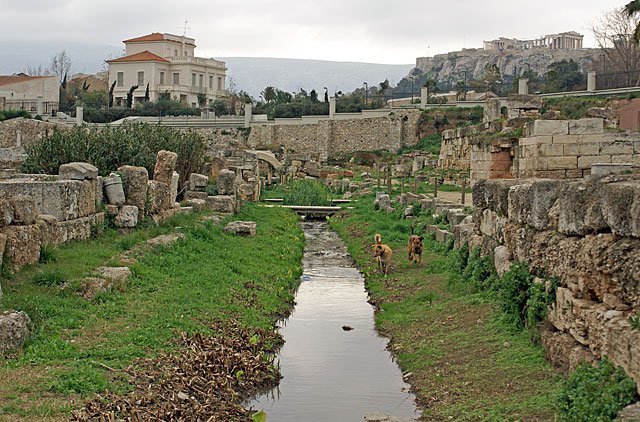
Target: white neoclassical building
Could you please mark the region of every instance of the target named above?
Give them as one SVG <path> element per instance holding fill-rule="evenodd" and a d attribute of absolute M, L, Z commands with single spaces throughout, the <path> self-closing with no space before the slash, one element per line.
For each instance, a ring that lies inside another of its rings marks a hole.
<path fill-rule="evenodd" d="M 213 59 L 195 57 L 195 39 L 166 33 L 153 33 L 148 35 L 122 41 L 125 45 L 125 56 L 107 61 L 109 65 L 109 87 L 115 82 L 114 95 L 114 105 L 125 105 L 127 94 L 132 86 L 139 86 L 133 93 L 133 103 L 135 104 L 144 100 L 147 84 L 149 87 L 149 99 L 155 102 L 163 93 L 187 106 L 198 107 L 200 98 L 210 105 L 215 99 L 225 96 L 226 67 L 224 62 Z"/>

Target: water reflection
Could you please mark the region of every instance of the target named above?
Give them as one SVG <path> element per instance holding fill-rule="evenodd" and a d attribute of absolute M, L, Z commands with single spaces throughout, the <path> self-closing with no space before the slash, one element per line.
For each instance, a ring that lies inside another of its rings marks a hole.
<path fill-rule="evenodd" d="M 264 409 L 269 421 L 362 421 L 365 413 L 380 412 L 396 416 L 417 417 L 413 397 L 408 391 L 409 386 L 403 382 L 401 374 L 386 348 L 387 340 L 378 335 L 373 325 L 373 309 L 368 303 L 362 275 L 355 268 L 343 242 L 324 222 L 303 222 L 307 243 L 304 260 L 304 273 L 296 298 L 296 307 L 289 319 L 281 324 L 281 332 L 286 340 L 279 357 L 283 379 L 278 387 L 260 396 L 249 404 L 255 409 Z M 343 330 L 343 326 L 352 327 L 350 331 Z"/>

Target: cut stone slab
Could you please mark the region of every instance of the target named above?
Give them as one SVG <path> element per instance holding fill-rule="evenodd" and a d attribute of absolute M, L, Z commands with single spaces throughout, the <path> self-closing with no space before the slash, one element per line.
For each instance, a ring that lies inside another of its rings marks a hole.
<path fill-rule="evenodd" d="M 234 197 L 226 195 L 218 195 L 214 196 L 207 196 L 206 201 L 207 206 L 211 208 L 214 212 L 229 213 L 233 214 L 236 209 L 236 201 Z"/>
<path fill-rule="evenodd" d="M 30 225 L 35 223 L 38 214 L 34 198 L 28 195 L 17 195 L 8 198 L 8 202 L 13 210 L 13 223 L 20 225 Z"/>
<path fill-rule="evenodd" d="M 227 224 L 224 229 L 225 232 L 233 233 L 237 235 L 248 236 L 254 236 L 256 233 L 256 223 L 251 221 L 234 221 Z"/>
<path fill-rule="evenodd" d="M 220 195 L 229 195 L 233 196 L 236 192 L 236 174 L 230 170 L 224 169 L 219 172 L 217 183 L 217 193 Z"/>
<path fill-rule="evenodd" d="M 29 329 L 28 327 L 31 321 L 27 314 L 23 312 L 11 311 L 0 313 L 0 353 L 7 351 L 19 349 L 23 344 L 29 334 Z"/>
<path fill-rule="evenodd" d="M 136 226 L 138 222 L 138 218 L 139 212 L 136 206 L 129 205 L 125 205 L 120 208 L 118 215 L 115 217 L 114 222 L 115 226 L 121 228 L 132 228 Z"/>
<path fill-rule="evenodd" d="M 198 191 L 202 192 L 205 191 L 207 185 L 209 180 L 207 176 L 202 174 L 194 173 L 190 173 L 189 183 L 190 189 L 194 191 Z"/>
<path fill-rule="evenodd" d="M 98 176 L 98 169 L 94 166 L 88 163 L 82 162 L 73 162 L 71 163 L 64 164 L 59 167 L 59 177 L 62 179 L 80 180 L 91 179 L 96 179 Z"/>
<path fill-rule="evenodd" d="M 146 206 L 148 185 L 148 170 L 144 167 L 126 165 L 118 168 L 118 171 L 121 175 L 126 200 L 125 201 L 125 205 L 132 205 L 136 206 L 141 214 L 143 214 Z"/>

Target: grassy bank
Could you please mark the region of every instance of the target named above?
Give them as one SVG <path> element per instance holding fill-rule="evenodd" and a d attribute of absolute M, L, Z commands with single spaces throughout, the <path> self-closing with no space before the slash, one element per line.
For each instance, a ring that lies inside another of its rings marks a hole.
<path fill-rule="evenodd" d="M 86 401 L 108 390 L 121 395 L 133 391 L 127 367 L 137 365 L 137 358 L 153 358 L 166 352 L 182 355 L 186 346 L 180 333 L 215 336 L 225 331 L 225 321 L 251 330 L 270 329 L 278 318 L 287 313 L 293 301 L 293 293 L 301 273 L 300 263 L 303 246 L 303 236 L 296 223 L 297 217 L 286 210 L 258 208 L 248 204 L 234 219 L 257 221 L 257 236 L 246 238 L 224 233 L 219 226 L 199 219 L 201 215 L 179 216 L 160 226 L 138 230 L 128 236 L 109 230 L 99 239 L 65 245 L 54 251 L 55 260 L 28 268 L 2 281 L 4 295 L 0 310 L 24 310 L 33 320 L 33 334 L 19 353 L 0 359 L 0 420 L 65 420 Z M 131 268 L 133 275 L 124 289 L 100 294 L 92 301 L 81 298 L 73 281 L 61 286 L 49 286 L 33 283 L 34 274 L 56 270 L 67 280 L 73 280 L 104 264 L 117 265 L 119 255 L 151 237 L 169 232 L 181 232 L 186 236 L 174 244 L 149 250 Z M 260 343 L 248 332 L 252 347 Z M 243 373 L 236 372 L 230 375 L 242 381 Z"/>
<path fill-rule="evenodd" d="M 338 230 L 365 275 L 372 302 L 377 306 L 376 323 L 378 328 L 392 339 L 391 346 L 403 371 L 414 389 L 425 420 L 554 420 L 554 403 L 562 383 L 561 377 L 544 358 L 542 348 L 532 342 L 530 332 L 515 330 L 502 319 L 497 304 L 491 294 L 476 291 L 472 284 L 462 279 L 455 254 L 427 237 L 422 268 L 408 267 L 406 245 L 411 223 L 402 219 L 400 213 L 388 214 L 372 210 L 373 198 L 368 197 L 352 204 L 355 208 L 337 215 L 332 220 L 332 226 Z M 392 270 L 388 277 L 383 277 L 376 271 L 370 249 L 374 233 L 380 233 L 384 243 L 388 243 L 394 250 Z"/>

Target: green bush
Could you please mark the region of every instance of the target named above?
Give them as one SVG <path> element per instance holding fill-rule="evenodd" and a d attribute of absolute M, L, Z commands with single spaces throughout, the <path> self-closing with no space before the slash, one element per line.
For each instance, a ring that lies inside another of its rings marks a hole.
<path fill-rule="evenodd" d="M 57 258 L 56 251 L 56 250 L 53 246 L 49 245 L 43 245 L 40 250 L 40 254 L 39 261 L 41 263 L 55 262 Z"/>
<path fill-rule="evenodd" d="M 476 248 L 468 254 L 467 263 L 462 273 L 463 279 L 473 284 L 476 289 L 483 290 L 492 289 L 496 282 L 496 276 L 495 271 L 491 257 L 487 256 L 481 256 L 480 249 Z"/>
<path fill-rule="evenodd" d="M 106 175 L 123 165 L 131 165 L 145 167 L 152 175 L 155 165 L 157 151 L 164 150 L 176 152 L 178 156 L 176 171 L 180 174 L 180 186 L 182 186 L 190 173 L 200 171 L 203 165 L 203 158 L 206 146 L 203 136 L 193 131 L 180 131 L 167 127 L 137 123 L 126 123 L 119 126 L 95 127 L 81 126 L 66 130 L 53 129 L 39 142 L 29 145 L 26 149 L 27 157 L 20 170 L 29 173 L 57 174 L 60 164 L 79 161 L 91 163 L 97 167 L 101 175 Z"/>
<path fill-rule="evenodd" d="M 588 421 L 613 421 L 620 410 L 638 398 L 635 382 L 625 374 L 621 368 L 615 366 L 605 358 L 596 367 L 583 363 L 572 373 L 558 399 L 558 408 L 562 420 L 575 422 Z"/>
<path fill-rule="evenodd" d="M 15 110 L 9 109 L 11 110 L 0 110 L 0 121 L 16 118 L 20 117 L 29 118 L 30 118 L 30 114 L 28 111 L 24 110 Z"/>

